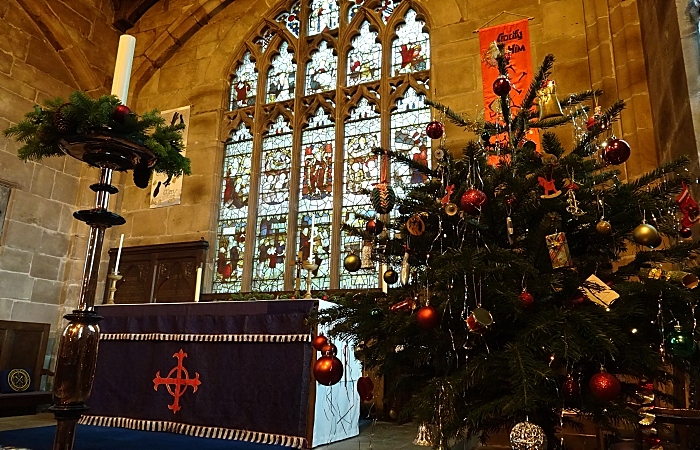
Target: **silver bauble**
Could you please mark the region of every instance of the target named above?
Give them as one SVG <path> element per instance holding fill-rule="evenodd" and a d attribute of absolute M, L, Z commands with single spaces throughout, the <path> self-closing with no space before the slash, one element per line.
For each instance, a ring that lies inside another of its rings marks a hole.
<path fill-rule="evenodd" d="M 633 230 L 633 239 L 637 244 L 647 246 L 652 248 L 661 245 L 661 237 L 655 227 L 651 225 L 646 223 L 642 223 Z"/>
<path fill-rule="evenodd" d="M 511 431 L 510 436 L 510 442 L 513 450 L 539 450 L 544 448 L 545 438 L 545 434 L 542 428 L 535 424 L 526 421 L 516 424 Z"/>

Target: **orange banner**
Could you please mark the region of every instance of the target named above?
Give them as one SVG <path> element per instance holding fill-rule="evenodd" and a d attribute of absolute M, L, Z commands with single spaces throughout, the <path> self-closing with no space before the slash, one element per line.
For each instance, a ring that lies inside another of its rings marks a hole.
<path fill-rule="evenodd" d="M 500 98 L 493 91 L 493 82 L 500 75 L 496 61 L 497 51 L 497 45 L 502 43 L 504 47 L 504 52 L 508 62 L 507 73 L 512 86 L 510 93 L 512 111 L 516 112 L 519 108 L 526 93 L 532 81 L 533 75 L 528 19 L 524 19 L 513 22 L 490 27 L 479 30 L 482 76 L 485 114 L 484 119 L 491 122 L 503 123 L 502 119 Z M 528 133 L 528 138 L 539 145 L 539 139 L 535 129 Z M 499 135 L 499 140 L 504 138 Z"/>

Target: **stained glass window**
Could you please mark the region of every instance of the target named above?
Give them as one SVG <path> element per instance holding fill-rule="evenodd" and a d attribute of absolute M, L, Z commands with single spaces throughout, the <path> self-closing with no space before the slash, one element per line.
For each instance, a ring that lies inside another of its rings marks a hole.
<path fill-rule="evenodd" d="M 306 290 L 306 271 L 289 259 L 309 261 L 318 265 L 312 276 L 312 290 L 378 288 L 381 269 L 367 255 L 384 251 L 378 244 L 344 233 L 338 223 L 363 229 L 367 218 L 376 216 L 368 193 L 381 178 L 380 159 L 372 150 L 383 145 L 423 163 L 430 162 L 430 144 L 424 132 L 431 115 L 425 104 L 430 73 L 430 40 L 419 2 L 393 0 L 287 0 L 286 4 L 257 25 L 258 34 L 246 40 L 242 58 L 231 75 L 230 106 L 221 123 L 235 124 L 225 145 L 212 292 L 289 291 L 298 287 L 292 281 L 298 273 L 302 278 L 299 288 Z M 409 186 L 426 180 L 424 175 L 398 163 L 386 164 L 389 181 L 399 197 Z M 344 269 L 343 260 L 351 251 L 361 258 L 363 268 L 353 274 Z M 340 61 L 349 67 L 339 74 Z M 392 36 L 391 41 L 383 42 L 383 36 Z"/>
<path fill-rule="evenodd" d="M 308 34 L 311 36 L 327 30 L 332 30 L 337 28 L 339 24 L 339 7 L 336 0 L 311 0 L 310 9 Z"/>
<path fill-rule="evenodd" d="M 363 98 L 351 112 L 349 120 L 345 123 L 344 154 L 344 166 L 342 222 L 355 227 L 364 227 L 365 221 L 360 218 L 375 214 L 368 195 L 363 191 L 372 189 L 374 183 L 379 181 L 380 172 L 378 156 L 371 152 L 373 148 L 380 146 L 381 118 L 375 107 Z M 342 270 L 340 278 L 340 288 L 356 288 L 377 287 L 377 272 L 363 270 L 352 273 Z M 359 258 L 362 244 L 361 239 L 342 232 L 340 250 L 341 264 L 346 255 L 353 251 Z"/>
<path fill-rule="evenodd" d="M 275 19 L 276 21 L 284 24 L 285 26 L 294 36 L 299 37 L 300 31 L 300 23 L 299 18 L 300 8 L 300 4 L 297 0 L 292 6 L 288 12 L 284 12 L 279 14 Z"/>
<path fill-rule="evenodd" d="M 292 130 L 283 116 L 278 116 L 275 122 L 270 125 L 267 135 L 262 140 L 262 159 L 260 175 L 260 190 L 256 231 L 256 242 L 253 278 L 253 290 L 260 291 L 274 291 L 283 290 L 284 286 L 285 256 L 287 236 L 287 224 L 289 209 L 289 198 L 292 140 Z"/>
<path fill-rule="evenodd" d="M 396 29 L 397 37 L 392 44 L 392 72 L 394 75 L 425 70 L 429 69 L 429 62 L 430 58 L 429 49 L 429 35 L 423 31 L 425 22 L 416 19 L 416 13 L 413 9 L 409 9 L 404 18 L 404 23 L 400 24 Z"/>
<path fill-rule="evenodd" d="M 280 47 L 279 54 L 273 57 L 271 64 L 272 66 L 268 72 L 266 102 L 268 103 L 287 100 L 293 98 L 294 94 L 296 71 L 296 65 L 293 61 L 293 53 L 289 51 L 288 42 L 283 42 Z"/>
<path fill-rule="evenodd" d="M 351 0 L 351 5 L 349 9 L 348 16 L 348 22 L 351 22 L 354 17 L 364 2 L 364 0 Z"/>
<path fill-rule="evenodd" d="M 250 177 L 250 163 L 253 146 L 253 138 L 245 124 L 241 124 L 232 134 L 225 146 L 224 169 L 218 229 L 218 246 L 216 264 L 216 272 L 213 287 L 213 292 L 233 292 L 240 291 L 243 271 L 243 259 L 248 208 Z"/>
<path fill-rule="evenodd" d="M 251 61 L 251 56 L 250 52 L 246 52 L 243 57 L 241 62 L 235 71 L 231 81 L 231 87 L 230 110 L 234 110 L 243 107 L 255 105 L 255 98 L 257 87 L 257 73 L 255 69 L 255 63 Z"/>
<path fill-rule="evenodd" d="M 333 49 L 328 46 L 327 42 L 322 41 L 319 46 L 318 50 L 311 54 L 311 61 L 307 64 L 306 83 L 306 95 L 335 89 L 337 82 L 337 58 L 333 53 Z"/>
<path fill-rule="evenodd" d="M 430 160 L 430 144 L 425 133 L 426 125 L 431 119 L 430 109 L 425 104 L 425 96 L 417 94 L 415 90 L 409 87 L 402 98 L 397 99 L 396 107 L 391 117 L 391 149 L 427 166 Z M 426 175 L 405 165 L 395 164 L 392 168 L 392 184 L 398 197 L 404 196 L 407 185 L 422 183 L 427 180 Z"/>
<path fill-rule="evenodd" d="M 382 0 L 379 5 L 374 9 L 380 13 L 382 18 L 385 23 L 388 21 L 395 9 L 399 4 L 401 0 Z"/>
<path fill-rule="evenodd" d="M 352 47 L 348 54 L 348 75 L 347 84 L 350 86 L 378 79 L 381 75 L 381 55 L 382 47 L 380 43 L 376 42 L 378 33 L 374 31 L 370 31 L 370 22 L 364 21 L 360 28 L 360 34 L 352 39 Z"/>

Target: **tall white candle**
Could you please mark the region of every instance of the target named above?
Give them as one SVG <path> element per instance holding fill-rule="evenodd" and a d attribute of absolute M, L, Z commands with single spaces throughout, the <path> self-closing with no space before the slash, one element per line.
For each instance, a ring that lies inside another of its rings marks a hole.
<path fill-rule="evenodd" d="M 124 234 L 121 234 L 120 242 L 119 244 L 118 251 L 115 263 L 114 272 L 116 274 L 120 273 L 118 271 L 121 256 L 124 238 Z"/>
<path fill-rule="evenodd" d="M 125 106 L 127 102 L 129 86 L 136 40 L 135 37 L 125 34 L 120 37 L 111 93 L 119 98 Z"/>
<path fill-rule="evenodd" d="M 309 241 L 309 257 L 308 261 L 313 263 L 314 259 L 313 257 L 315 233 L 315 216 L 316 215 L 312 214 L 311 219 L 311 227 Z"/>
<path fill-rule="evenodd" d="M 196 275 L 196 279 L 195 292 L 194 301 L 198 303 L 200 295 L 201 290 L 202 272 L 202 268 L 201 266 L 197 268 Z"/>

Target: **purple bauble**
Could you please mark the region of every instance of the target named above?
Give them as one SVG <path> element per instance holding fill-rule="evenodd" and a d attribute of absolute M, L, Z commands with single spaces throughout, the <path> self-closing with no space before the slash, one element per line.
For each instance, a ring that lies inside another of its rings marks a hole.
<path fill-rule="evenodd" d="M 493 83 L 493 92 L 500 97 L 508 95 L 511 89 L 511 84 L 508 78 L 502 75 L 501 75 L 495 79 Z"/>
<path fill-rule="evenodd" d="M 608 140 L 607 145 L 603 150 L 602 155 L 603 160 L 608 164 L 617 165 L 624 163 L 629 158 L 631 150 L 629 145 L 625 140 L 613 138 Z"/>
<path fill-rule="evenodd" d="M 432 139 L 439 139 L 443 136 L 444 130 L 444 126 L 441 122 L 437 121 L 432 121 L 427 125 L 426 130 L 426 135 Z"/>

